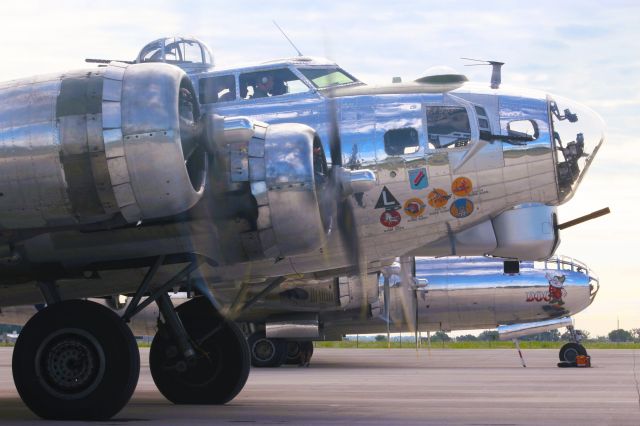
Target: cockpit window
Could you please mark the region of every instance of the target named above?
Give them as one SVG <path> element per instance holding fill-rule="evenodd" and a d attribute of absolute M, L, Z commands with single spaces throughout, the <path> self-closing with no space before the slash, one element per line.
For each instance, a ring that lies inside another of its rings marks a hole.
<path fill-rule="evenodd" d="M 469 142 L 471 138 L 471 131 L 469 119 L 466 109 L 464 107 L 450 106 L 426 106 L 428 140 L 431 147 L 436 148 L 449 148 L 466 146 Z"/>
<path fill-rule="evenodd" d="M 341 69 L 337 68 L 299 68 L 298 70 L 308 79 L 311 81 L 316 88 L 321 89 L 355 83 L 359 81 Z"/>
<path fill-rule="evenodd" d="M 203 104 L 232 101 L 236 99 L 236 91 L 235 76 L 231 74 L 232 75 L 221 75 L 213 77 L 203 78 L 199 80 L 199 92 L 200 103 Z"/>
<path fill-rule="evenodd" d="M 246 73 L 240 75 L 240 97 L 243 99 L 252 99 L 279 96 L 283 95 L 308 92 L 311 89 L 291 71 L 287 68 L 268 70 Z"/>

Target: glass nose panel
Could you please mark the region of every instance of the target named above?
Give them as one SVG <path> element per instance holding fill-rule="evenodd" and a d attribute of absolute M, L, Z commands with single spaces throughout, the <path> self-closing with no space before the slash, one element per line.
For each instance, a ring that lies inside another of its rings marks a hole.
<path fill-rule="evenodd" d="M 557 177 L 558 181 L 560 203 L 565 202 L 571 198 L 594 158 L 605 138 L 605 125 L 601 117 L 594 111 L 578 102 L 555 96 L 549 96 L 548 100 L 552 124 L 552 133 L 554 141 Z"/>

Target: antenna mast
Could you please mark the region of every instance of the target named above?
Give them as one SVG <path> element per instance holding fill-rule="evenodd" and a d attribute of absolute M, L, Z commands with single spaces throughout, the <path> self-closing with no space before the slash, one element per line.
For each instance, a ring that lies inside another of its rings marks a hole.
<path fill-rule="evenodd" d="M 273 23 L 278 29 L 286 39 L 296 51 L 298 54 L 298 56 L 304 56 L 291 40 L 284 31 L 277 23 L 274 19 L 273 21 Z"/>

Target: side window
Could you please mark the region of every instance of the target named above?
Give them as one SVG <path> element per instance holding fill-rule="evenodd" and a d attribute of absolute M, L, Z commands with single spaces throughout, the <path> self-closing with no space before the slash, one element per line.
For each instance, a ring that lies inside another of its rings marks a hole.
<path fill-rule="evenodd" d="M 488 116 L 485 109 L 482 106 L 474 105 L 478 121 L 479 134 L 481 139 L 488 141 L 492 141 L 492 135 Z"/>
<path fill-rule="evenodd" d="M 464 107 L 452 106 L 429 106 L 426 108 L 427 122 L 427 129 L 429 145 L 434 148 L 449 148 L 465 146 L 468 144 L 471 138 L 471 131 L 469 119 L 466 109 Z"/>
<path fill-rule="evenodd" d="M 199 93 L 200 103 L 204 104 L 220 102 L 228 102 L 236 99 L 235 75 L 222 75 L 208 78 L 203 78 L 199 80 Z"/>
<path fill-rule="evenodd" d="M 395 156 L 413 154 L 419 150 L 419 139 L 417 130 L 413 128 L 403 128 L 399 129 L 388 130 L 384 135 L 384 145 L 386 154 Z"/>
<path fill-rule="evenodd" d="M 278 69 L 246 73 L 240 75 L 240 97 L 243 99 L 252 99 L 279 96 L 288 94 L 301 93 L 309 91 L 309 87 L 296 76 L 292 71 L 286 68 Z"/>
<path fill-rule="evenodd" d="M 507 123 L 507 128 L 508 136 L 528 141 L 533 141 L 539 137 L 539 129 L 537 123 L 533 120 L 515 120 Z"/>

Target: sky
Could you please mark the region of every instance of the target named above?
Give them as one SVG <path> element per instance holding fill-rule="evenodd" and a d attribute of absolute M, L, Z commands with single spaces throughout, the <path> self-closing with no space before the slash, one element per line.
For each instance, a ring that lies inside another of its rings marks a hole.
<path fill-rule="evenodd" d="M 180 34 L 197 36 L 211 47 L 217 65 L 229 65 L 296 55 L 272 23 L 275 19 L 305 55 L 329 57 L 366 83 L 387 83 L 394 76 L 402 76 L 405 81 L 416 78 L 433 65 L 447 65 L 467 75 L 472 80 L 489 83 L 490 69 L 482 67 L 465 67 L 461 57 L 504 61 L 502 85 L 536 88 L 582 102 L 599 113 L 607 124 L 607 139 L 574 198 L 558 209 L 561 223 L 609 205 L 612 214 L 561 232 L 562 244 L 557 252 L 583 261 L 600 276 L 601 290 L 593 304 L 575 318 L 577 327 L 589 330 L 592 335 L 603 335 L 616 328 L 640 328 L 640 245 L 640 142 L 637 137 L 640 130 L 640 58 L 637 42 L 640 38 L 640 3 L 633 1 L 546 1 L 524 2 L 502 1 L 389 1 L 309 2 L 272 0 L 268 2 L 234 1 L 130 1 L 112 0 L 108 2 L 69 1 L 59 2 L 23 0 L 16 2 L 4 2 L 0 10 L 1 81 L 32 75 L 87 67 L 83 58 L 133 59 L 146 42 L 165 36 Z"/>

